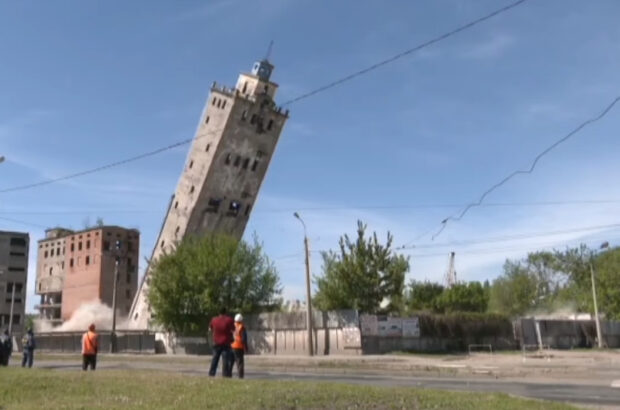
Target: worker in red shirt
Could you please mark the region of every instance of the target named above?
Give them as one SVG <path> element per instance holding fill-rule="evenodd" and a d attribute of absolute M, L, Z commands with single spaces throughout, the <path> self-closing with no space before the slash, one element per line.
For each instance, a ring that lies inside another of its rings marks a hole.
<path fill-rule="evenodd" d="M 233 333 L 235 330 L 234 320 L 226 314 L 226 309 L 222 308 L 219 313 L 219 316 L 213 318 L 210 323 L 209 327 L 213 335 L 213 355 L 209 372 L 209 376 L 215 376 L 220 357 L 222 355 L 222 373 L 224 377 L 232 377 L 232 366 L 233 362 L 231 350 L 231 344 L 233 340 Z"/>

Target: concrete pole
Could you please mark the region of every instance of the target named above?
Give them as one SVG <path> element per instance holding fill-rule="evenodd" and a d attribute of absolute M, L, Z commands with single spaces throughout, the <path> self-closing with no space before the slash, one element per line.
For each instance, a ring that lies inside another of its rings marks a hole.
<path fill-rule="evenodd" d="M 119 272 L 119 257 L 117 256 L 115 260 L 115 267 L 113 288 L 112 315 L 112 324 L 110 344 L 110 353 L 114 353 L 117 351 L 116 347 L 116 321 L 117 299 L 117 291 Z"/>
<path fill-rule="evenodd" d="M 12 293 L 10 309 L 9 324 L 8 329 L 9 333 L 12 337 L 13 314 L 14 310 L 15 291 L 16 287 L 16 284 L 17 283 L 13 282 L 12 289 Z"/>
<path fill-rule="evenodd" d="M 306 279 L 306 296 L 307 308 L 306 317 L 307 333 L 308 355 L 312 357 L 314 348 L 313 343 L 312 309 L 311 292 L 310 258 L 309 241 L 307 235 L 306 226 L 299 214 L 295 211 L 294 216 L 302 223 L 304 230 L 304 239 L 305 257 Z"/>
<path fill-rule="evenodd" d="M 595 321 L 597 335 L 598 345 L 599 348 L 603 348 L 603 342 L 598 311 L 596 289 L 595 284 L 594 271 L 592 262 L 590 262 L 590 268 L 592 287 L 593 301 L 594 303 Z"/>

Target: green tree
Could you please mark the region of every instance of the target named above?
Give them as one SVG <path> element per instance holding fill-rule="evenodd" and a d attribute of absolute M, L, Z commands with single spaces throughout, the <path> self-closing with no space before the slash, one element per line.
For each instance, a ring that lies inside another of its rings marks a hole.
<path fill-rule="evenodd" d="M 407 307 L 411 311 L 432 311 L 434 312 L 438 310 L 437 300 L 444 291 L 444 287 L 440 284 L 426 281 L 424 282 L 420 282 L 414 280 L 410 283 L 406 301 Z"/>
<path fill-rule="evenodd" d="M 446 289 L 438 296 L 435 302 L 437 311 L 442 313 L 465 312 L 484 312 L 487 310 L 488 302 L 483 286 L 480 282 L 470 282 L 468 283 L 457 283 Z"/>
<path fill-rule="evenodd" d="M 332 251 L 322 253 L 323 263 L 321 276 L 315 278 L 318 289 L 315 298 L 315 305 L 323 310 L 342 309 L 355 309 L 365 313 L 394 312 L 400 311 L 403 307 L 403 299 L 405 275 L 409 268 L 409 259 L 404 256 L 395 254 L 392 249 L 393 237 L 388 231 L 386 245 L 380 244 L 375 232 L 370 238 L 365 238 L 366 225 L 358 221 L 357 239 L 353 241 L 346 234 L 340 238 L 339 245 L 340 249 L 339 253 Z M 389 301 L 388 306 L 381 307 L 383 300 Z"/>
<path fill-rule="evenodd" d="M 264 254 L 261 246 L 255 238 L 252 245 L 228 236 L 215 235 L 199 238 L 189 238 L 178 244 L 173 253 L 163 255 L 154 262 L 148 297 L 155 314 L 155 321 L 166 329 L 183 335 L 198 334 L 206 331 L 209 319 L 216 314 L 221 307 L 226 307 L 230 312 L 253 313 L 278 308 L 281 302 L 277 297 L 281 293 L 278 274 L 273 264 Z"/>

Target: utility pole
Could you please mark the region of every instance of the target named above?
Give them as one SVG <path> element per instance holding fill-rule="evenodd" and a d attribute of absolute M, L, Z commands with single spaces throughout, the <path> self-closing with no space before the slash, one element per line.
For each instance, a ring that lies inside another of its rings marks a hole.
<path fill-rule="evenodd" d="M 304 221 L 301 218 L 297 212 L 295 212 L 294 215 L 302 224 L 304 229 L 304 237 L 305 257 L 306 279 L 306 295 L 307 309 L 306 316 L 307 332 L 308 354 L 309 356 L 313 356 L 313 342 L 312 313 L 311 289 L 310 272 L 310 257 L 309 242 Z"/>
<path fill-rule="evenodd" d="M 14 304 L 15 296 L 16 284 L 14 281 L 12 284 L 12 292 L 10 310 L 9 324 L 8 329 L 10 335 L 11 338 L 12 336 L 13 314 L 14 310 Z"/>
<path fill-rule="evenodd" d="M 589 264 L 591 277 L 593 300 L 595 317 L 596 333 L 597 331 L 598 348 L 603 348 L 604 346 L 601 328 L 600 324 L 600 320 L 598 312 L 597 299 L 595 280 L 595 275 L 593 266 L 594 252 L 590 255 L 590 262 Z M 604 242 L 600 247 L 600 249 L 608 248 L 609 244 L 608 242 Z"/>
<path fill-rule="evenodd" d="M 116 252 L 115 259 L 115 266 L 113 287 L 112 314 L 112 324 L 110 344 L 110 353 L 114 353 L 117 351 L 116 328 L 116 321 L 117 299 L 117 290 L 119 275 L 120 251 L 121 245 L 121 241 L 117 239 L 115 248 Z"/>

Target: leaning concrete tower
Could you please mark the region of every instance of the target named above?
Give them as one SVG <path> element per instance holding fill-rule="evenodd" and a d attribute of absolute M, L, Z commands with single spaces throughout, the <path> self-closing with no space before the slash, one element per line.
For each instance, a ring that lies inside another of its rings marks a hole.
<path fill-rule="evenodd" d="M 213 84 L 183 171 L 170 204 L 151 258 L 155 260 L 165 251 L 170 251 L 177 242 L 187 235 L 202 235 L 214 232 L 226 233 L 238 238 L 242 237 L 252 209 L 284 125 L 288 117 L 288 112 L 275 105 L 274 98 L 278 85 L 270 81 L 274 66 L 265 59 L 254 64 L 250 74 L 240 74 L 235 88 L 228 88 Z M 151 313 L 147 298 L 151 270 L 147 268 L 132 306 L 129 318 L 131 328 L 144 329 L 150 325 Z"/>

